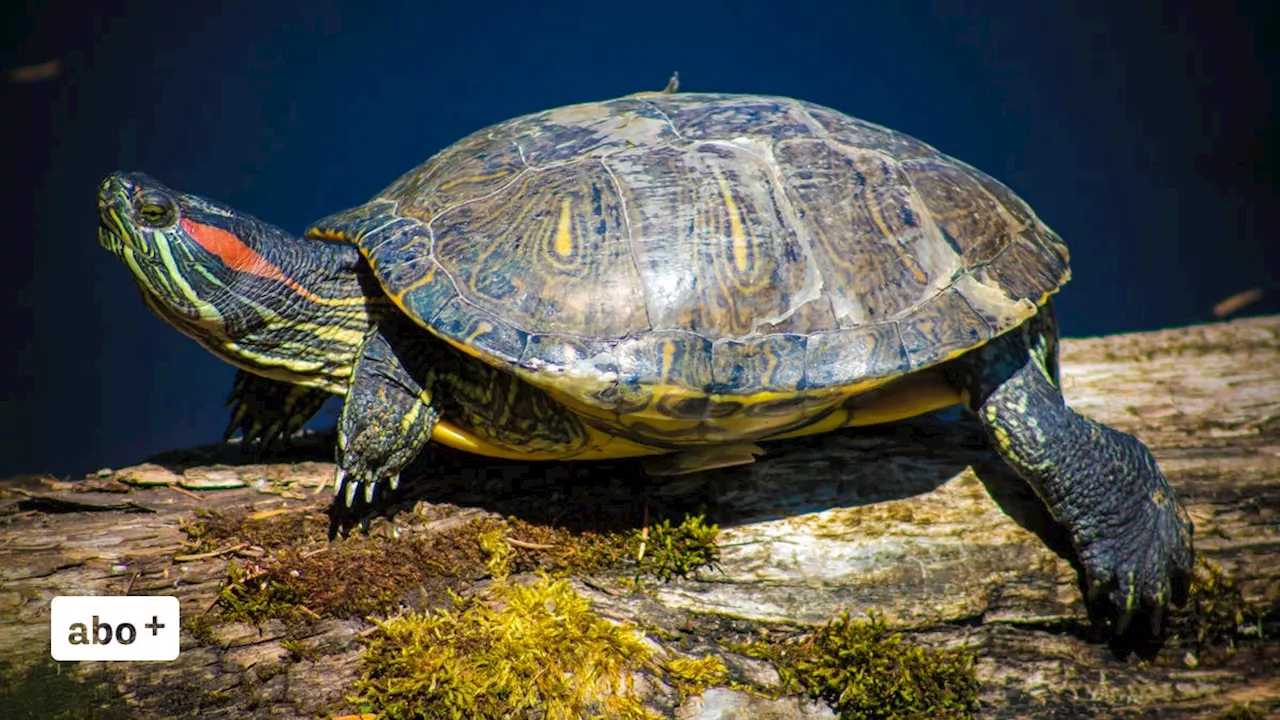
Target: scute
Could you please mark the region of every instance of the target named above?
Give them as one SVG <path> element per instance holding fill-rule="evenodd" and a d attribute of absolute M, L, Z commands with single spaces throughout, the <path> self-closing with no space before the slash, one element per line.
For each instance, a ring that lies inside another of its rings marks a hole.
<path fill-rule="evenodd" d="M 806 359 L 806 376 L 811 387 L 837 387 L 853 378 L 862 381 L 891 378 L 905 373 L 913 368 L 903 342 L 900 325 L 894 321 L 864 325 L 836 332 L 815 334 L 808 339 Z"/>
<path fill-rule="evenodd" d="M 715 141 L 626 151 L 607 160 L 620 188 L 636 271 L 645 291 L 650 329 L 694 332 L 713 340 L 723 337 L 746 338 L 762 331 L 762 326 L 787 323 L 797 309 L 821 298 L 820 279 L 799 223 L 773 176 L 772 166 L 752 144 Z"/>
<path fill-rule="evenodd" d="M 928 207 L 921 203 L 902 168 L 883 154 L 841 147 L 825 141 L 782 142 L 776 153 L 791 204 L 805 223 L 813 258 L 824 280 L 823 289 L 832 306 L 834 323 L 813 330 L 828 331 L 901 318 L 920 302 L 945 287 L 962 267 L 964 258 L 929 234 Z"/>
<path fill-rule="evenodd" d="M 905 322 L 900 322 L 904 349 L 913 368 L 926 367 L 956 356 L 967 350 L 983 344 L 993 336 L 993 331 L 955 288 L 947 288 L 912 311 Z"/>
<path fill-rule="evenodd" d="M 665 416 L 707 415 L 740 405 L 731 398 L 753 396 L 751 408 L 784 402 L 795 393 L 825 397 L 882 382 L 954 357 L 1026 321 L 1069 277 L 1067 248 L 1021 199 L 998 181 L 904 134 L 814 104 L 776 97 L 680 93 L 628 97 L 549 110 L 501 123 L 469 136 L 408 173 L 368 204 L 320 223 L 354 238 L 392 299 L 425 327 L 471 354 L 589 405 L 618 413 L 620 403 L 653 396 Z M 698 411 L 705 395 L 720 399 Z"/>
<path fill-rule="evenodd" d="M 434 242 L 434 256 L 455 283 L 460 293 L 479 310 L 497 316 L 527 331 L 616 338 L 647 330 L 644 294 L 634 265 L 620 198 L 607 170 L 598 162 L 586 161 L 549 169 L 528 170 L 508 186 L 488 196 L 441 212 L 430 224 Z"/>
<path fill-rule="evenodd" d="M 514 364 L 522 356 L 528 340 L 528 334 L 502 319 L 475 309 L 473 305 L 461 298 L 455 298 L 443 307 L 432 319 L 432 328 L 444 336 L 453 339 L 461 346 L 469 349 L 490 361 L 496 360 L 508 364 Z"/>
<path fill-rule="evenodd" d="M 807 336 L 780 333 L 761 336 L 743 341 L 724 339 L 717 341 L 712 348 L 712 393 L 719 394 L 766 391 L 784 392 L 804 386 L 805 378 Z"/>
<path fill-rule="evenodd" d="M 618 361 L 620 381 L 629 385 L 672 385 L 683 388 L 706 388 L 712 384 L 712 342 L 699 334 L 681 331 L 654 331 L 623 340 L 614 347 L 614 354 Z"/>

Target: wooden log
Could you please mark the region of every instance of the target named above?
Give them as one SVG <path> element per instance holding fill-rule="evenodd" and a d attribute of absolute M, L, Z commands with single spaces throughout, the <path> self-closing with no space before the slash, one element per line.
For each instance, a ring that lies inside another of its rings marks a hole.
<path fill-rule="evenodd" d="M 804 631 L 843 610 L 878 613 L 913 643 L 976 652 L 983 717 L 1218 717 L 1230 710 L 1263 718 L 1280 707 L 1280 316 L 1161 331 L 1063 342 L 1062 375 L 1068 402 L 1086 415 L 1138 436 L 1149 445 L 1195 521 L 1197 553 L 1220 566 L 1249 606 L 1235 636 L 1203 644 L 1179 635 L 1152 657 L 1120 656 L 1089 625 L 1063 541 L 1027 493 L 1008 490 L 977 426 L 954 409 L 889 426 L 767 445 L 768 456 L 753 465 L 642 483 L 627 463 L 520 465 L 431 449 L 369 527 L 385 553 L 414 538 L 444 537 L 474 519 L 514 517 L 531 527 L 622 532 L 701 508 L 721 527 L 719 568 L 629 591 L 611 570 L 573 574 L 572 584 L 606 618 L 636 622 L 656 644 L 723 658 L 738 683 L 682 699 L 657 680 L 640 686 L 652 709 L 676 717 L 833 717 L 829 709 L 803 698 L 762 698 L 740 688 L 776 679 L 766 664 L 742 656 L 736 640 Z M 186 620 L 212 611 L 231 564 L 251 569 L 282 552 L 314 558 L 358 540 L 329 541 L 314 529 L 332 524 L 329 493 L 313 490 L 333 476 L 328 437 L 310 436 L 274 456 L 258 456 L 224 444 L 165 454 L 144 465 L 73 480 L 28 475 L 0 482 L 0 706 L 41 716 L 94 707 L 101 717 L 267 716 L 304 717 L 359 712 L 350 697 L 372 620 L 311 609 L 303 622 L 229 622 L 184 630 L 181 657 L 170 663 L 53 663 L 49 658 L 49 602 L 57 595 L 171 594 L 179 597 Z M 197 510 L 278 520 L 276 537 L 197 547 L 190 535 Z M 425 581 L 392 599 L 410 608 L 447 604 L 442 588 L 466 594 L 493 583 L 483 572 L 454 572 L 436 587 Z M 542 552 L 555 544 L 511 536 L 518 551 Z"/>

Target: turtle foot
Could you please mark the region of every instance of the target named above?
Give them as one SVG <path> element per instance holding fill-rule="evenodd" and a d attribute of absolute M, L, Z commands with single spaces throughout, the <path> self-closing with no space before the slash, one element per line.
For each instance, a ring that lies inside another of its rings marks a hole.
<path fill-rule="evenodd" d="M 439 416 L 420 380 L 422 372 L 415 375 L 403 364 L 402 357 L 419 358 L 425 356 L 420 343 L 402 338 L 407 334 L 373 329 L 366 336 L 352 373 L 351 384 L 337 427 L 337 463 L 339 468 L 335 477 L 335 492 L 342 493 L 347 506 L 351 507 L 358 491 L 363 488 L 365 503 L 371 503 L 380 485 L 385 482 L 398 488 L 400 473 L 419 453 L 428 441 Z M 392 336 L 403 345 L 399 352 L 392 345 Z"/>
<path fill-rule="evenodd" d="M 315 416 L 331 396 L 327 391 L 291 384 L 254 375 L 242 370 L 237 373 L 233 388 L 225 404 L 231 411 L 231 417 L 223 436 L 223 442 L 230 440 L 237 432 L 241 433 L 245 447 L 257 450 L 274 448 L 287 444 L 289 438 Z"/>
<path fill-rule="evenodd" d="M 1082 581 L 1095 619 L 1109 619 L 1115 637 L 1122 637 L 1132 633 L 1158 637 L 1167 605 L 1182 606 L 1187 600 L 1194 560 L 1192 523 L 1147 449 L 1134 437 L 1099 425 L 1111 458 L 1126 458 L 1124 463 L 1109 464 L 1112 472 L 1096 479 L 1140 491 L 1131 494 L 1123 501 L 1119 498 L 1105 511 L 1065 512 L 1076 519 L 1072 533 L 1076 540 L 1083 576 Z M 1145 616 L 1150 627 L 1135 627 L 1134 620 Z M 1112 473 L 1123 474 L 1123 478 L 1111 477 Z"/>

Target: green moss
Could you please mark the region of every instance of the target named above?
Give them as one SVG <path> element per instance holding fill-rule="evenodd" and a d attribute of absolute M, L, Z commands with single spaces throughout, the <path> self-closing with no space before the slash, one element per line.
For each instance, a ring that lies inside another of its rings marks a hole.
<path fill-rule="evenodd" d="M 304 660 L 314 661 L 322 655 L 321 651 L 314 644 L 306 643 L 300 640 L 293 638 L 281 640 L 280 644 L 281 648 L 285 650 L 289 659 L 293 662 L 300 662 Z"/>
<path fill-rule="evenodd" d="M 766 687 L 757 688 L 762 696 L 774 699 L 787 695 L 805 694 L 806 688 L 799 683 L 793 668 L 795 662 L 797 644 L 793 642 L 776 643 L 757 641 L 755 642 L 734 642 L 726 643 L 726 648 L 733 652 L 752 658 L 769 662 L 779 674 L 779 684 L 775 687 Z"/>
<path fill-rule="evenodd" d="M 689 697 L 700 694 L 710 687 L 727 684 L 728 671 L 723 661 L 711 655 L 706 655 L 701 658 L 693 658 L 677 657 L 666 660 L 661 666 L 666 679 L 677 691 L 682 702 Z"/>
<path fill-rule="evenodd" d="M 512 517 L 501 524 L 504 536 L 514 551 L 511 559 L 513 572 L 545 571 L 556 577 L 586 574 L 624 567 L 635 557 L 637 544 L 631 533 L 572 532 L 562 527 L 534 524 Z"/>
<path fill-rule="evenodd" d="M 274 618 L 290 621 L 298 617 L 302 596 L 293 588 L 272 578 L 264 572 L 252 573 L 233 563 L 228 568 L 228 579 L 220 590 L 218 596 L 218 605 L 222 615 L 226 620 L 246 622 L 257 625 Z"/>
<path fill-rule="evenodd" d="M 185 617 L 182 621 L 182 626 L 191 633 L 193 637 L 199 645 L 207 647 L 217 645 L 218 641 L 213 629 L 215 624 L 213 617 L 207 613 L 198 613 Z"/>
<path fill-rule="evenodd" d="M 235 620 L 259 624 L 274 617 L 292 624 L 326 616 L 362 618 L 384 616 L 398 609 L 408 591 L 420 592 L 419 603 L 442 604 L 470 582 L 488 576 L 499 580 L 518 572 L 544 572 L 558 577 L 612 570 L 634 570 L 636 580 L 649 577 L 665 581 L 717 563 L 719 551 L 715 543 L 719 527 L 705 523 L 702 515 L 693 516 L 674 526 L 667 519 L 642 531 L 612 533 L 572 532 L 562 528 L 536 525 L 515 519 L 478 519 L 441 532 L 403 535 L 395 538 L 359 534 L 329 542 L 322 517 L 313 513 L 275 510 L 237 516 L 202 511 L 184 528 L 191 542 L 185 553 L 199 554 L 242 545 L 261 550 L 250 570 L 232 561 L 218 599 L 218 613 L 189 627 L 200 643 L 212 643 L 215 620 Z"/>
<path fill-rule="evenodd" d="M 605 533 L 583 532 L 574 533 L 562 528 L 533 524 L 514 518 L 503 521 L 480 521 L 485 524 L 479 533 L 480 542 L 489 560 L 501 557 L 501 562 L 509 564 L 511 572 L 545 571 L 554 576 L 579 575 L 611 570 L 632 570 L 636 580 L 651 578 L 665 582 L 675 577 L 684 577 L 698 569 L 715 567 L 719 559 L 719 549 L 715 542 L 719 532 L 718 525 L 706 523 L 704 515 L 687 516 L 674 527 L 669 520 L 630 532 Z"/>
<path fill-rule="evenodd" d="M 480 547 L 485 556 L 485 565 L 490 575 L 496 580 L 504 580 L 509 573 L 515 551 L 504 535 L 505 528 L 498 526 L 484 528 L 478 533 L 477 538 Z"/>
<path fill-rule="evenodd" d="M 631 688 L 631 674 L 649 664 L 652 652 L 632 628 L 611 623 L 589 611 L 589 602 L 572 590 L 566 581 L 543 577 L 529 587 L 498 580 L 485 598 L 455 599 L 454 609 L 409 614 L 380 623 L 363 657 L 364 671 L 352 702 L 375 711 L 381 719 L 425 718 L 520 717 L 533 712 L 544 718 L 654 718 Z"/>
<path fill-rule="evenodd" d="M 907 643 L 900 633 L 891 632 L 882 619 L 870 614 L 868 621 L 855 621 L 845 612 L 806 636 L 775 644 L 749 643 L 735 648 L 749 656 L 770 661 L 780 674 L 780 694 L 803 693 L 826 702 L 844 718 L 888 719 L 926 717 L 945 718 L 974 718 L 980 686 L 976 677 L 974 655 L 964 652 L 935 650 Z"/>
<path fill-rule="evenodd" d="M 217 538 L 213 537 L 210 532 L 206 521 L 211 512 L 201 508 L 196 508 L 194 515 L 194 520 L 189 521 L 184 518 L 179 518 L 179 529 L 187 535 L 188 541 L 183 551 L 187 554 L 195 554 L 211 552 L 218 548 Z"/>
<path fill-rule="evenodd" d="M 673 526 L 669 520 L 636 531 L 617 533 L 570 532 L 566 529 L 532 524 L 511 517 L 504 521 L 485 520 L 476 522 L 476 537 L 485 556 L 486 568 L 491 576 L 500 577 L 503 568 L 508 572 L 545 572 L 556 577 L 586 574 L 610 570 L 632 570 L 636 581 L 651 578 L 665 582 L 675 577 L 684 577 L 697 569 L 717 567 L 720 550 L 715 541 L 719 533 L 718 525 L 706 523 L 703 515 L 694 515 Z"/>
<path fill-rule="evenodd" d="M 59 720 L 64 719 L 111 720 L 135 717 L 136 713 L 121 695 L 116 684 L 105 671 L 83 673 L 76 667 L 79 663 L 59 663 L 46 657 L 33 664 L 23 665 L 0 663 L 0 714 L 13 720 Z"/>
<path fill-rule="evenodd" d="M 1169 626 L 1175 641 L 1191 646 L 1199 664 L 1218 664 L 1228 659 L 1235 653 L 1237 641 L 1258 633 L 1261 626 L 1261 613 L 1246 602 L 1239 588 L 1224 572 L 1221 567 L 1201 556 L 1197 558 L 1186 606 L 1171 613 Z"/>
<path fill-rule="evenodd" d="M 642 530 L 637 537 L 640 543 L 637 559 L 637 578 L 645 574 L 664 582 L 674 577 L 685 577 L 693 571 L 703 568 L 717 568 L 719 559 L 719 548 L 715 542 L 719 532 L 718 524 L 706 524 L 704 515 L 700 514 L 693 516 L 687 516 L 680 524 L 673 527 L 668 519 L 648 528 L 646 533 Z"/>
<path fill-rule="evenodd" d="M 245 545 L 257 556 L 246 566 L 239 560 L 230 561 L 214 612 L 192 617 L 186 625 L 199 642 L 214 645 L 217 622 L 283 620 L 295 631 L 308 620 L 324 616 L 375 618 L 397 612 L 409 591 L 418 593 L 413 602 L 431 609 L 380 622 L 364 656 L 365 671 L 352 702 L 383 717 L 488 717 L 537 710 L 539 717 L 652 718 L 631 687 L 633 674 L 642 670 L 668 681 L 684 698 L 726 681 L 727 669 L 713 657 L 658 661 L 635 627 L 613 625 L 589 611 L 588 602 L 557 577 L 611 571 L 667 581 L 718 561 L 717 529 L 698 514 L 675 525 L 665 520 L 644 530 L 608 533 L 580 532 L 508 518 L 474 520 L 441 532 L 417 533 L 411 528 L 397 537 L 357 534 L 330 542 L 320 515 L 273 509 L 240 517 L 204 511 L 184 528 L 191 542 L 184 554 L 214 553 Z M 281 643 L 291 662 L 317 658 L 319 651 L 291 636 Z M 463 601 L 457 593 L 486 576 L 494 580 L 485 595 Z M 509 579 L 514 573 L 538 572 L 540 579 L 527 588 Z"/>

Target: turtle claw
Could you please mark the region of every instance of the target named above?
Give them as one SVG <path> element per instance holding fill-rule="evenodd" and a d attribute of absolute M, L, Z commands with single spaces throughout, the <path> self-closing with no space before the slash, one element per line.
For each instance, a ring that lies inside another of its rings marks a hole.
<path fill-rule="evenodd" d="M 350 508 L 358 496 L 362 496 L 366 505 L 372 504 L 381 482 L 375 479 L 370 479 L 366 473 L 362 473 L 358 469 L 351 471 L 339 467 L 335 472 L 333 484 L 333 491 L 335 496 L 342 495 L 346 506 Z M 387 480 L 392 490 L 398 489 L 400 482 L 400 476 L 398 472 Z M 363 489 L 362 495 L 358 492 Z"/>
<path fill-rule="evenodd" d="M 245 410 L 239 410 L 233 417 L 223 434 L 222 442 L 229 442 L 238 431 L 241 435 L 242 445 L 249 449 L 267 449 L 279 446 L 287 442 L 290 435 L 290 428 L 285 421 L 274 420 L 269 423 L 264 423 L 256 419 L 249 418 Z"/>
<path fill-rule="evenodd" d="M 271 449 L 287 445 L 293 433 L 301 429 L 321 408 L 330 396 L 329 391 L 300 386 L 255 375 L 242 370 L 237 374 L 233 388 L 225 403 L 231 410 L 231 418 L 224 435 L 224 443 L 239 431 L 245 448 L 258 450 Z"/>
<path fill-rule="evenodd" d="M 1117 618 L 1114 627 L 1114 636 L 1124 636 L 1127 632 L 1131 623 L 1136 613 L 1134 607 L 1121 613 Z"/>
<path fill-rule="evenodd" d="M 1082 558 L 1086 583 L 1085 599 L 1091 607 L 1090 614 L 1098 621 L 1111 620 L 1111 634 L 1115 637 L 1137 642 L 1161 637 L 1169 604 L 1182 605 L 1186 599 L 1186 577 L 1193 559 L 1190 540 L 1192 529 L 1180 513 L 1168 512 L 1156 515 L 1157 529 L 1144 545 L 1133 548 L 1114 540 L 1102 540 L 1085 549 Z M 1122 540 L 1132 546 L 1131 535 L 1124 535 Z"/>
<path fill-rule="evenodd" d="M 261 434 L 262 439 L 261 443 L 263 447 L 271 447 L 285 442 L 288 438 L 288 434 L 283 424 L 278 422 L 275 422 L 263 428 Z"/>
<path fill-rule="evenodd" d="M 1150 633 L 1152 637 L 1158 637 L 1163 627 L 1164 618 L 1166 610 L 1165 606 L 1161 605 L 1155 608 L 1151 613 L 1149 618 L 1150 628 Z"/>

